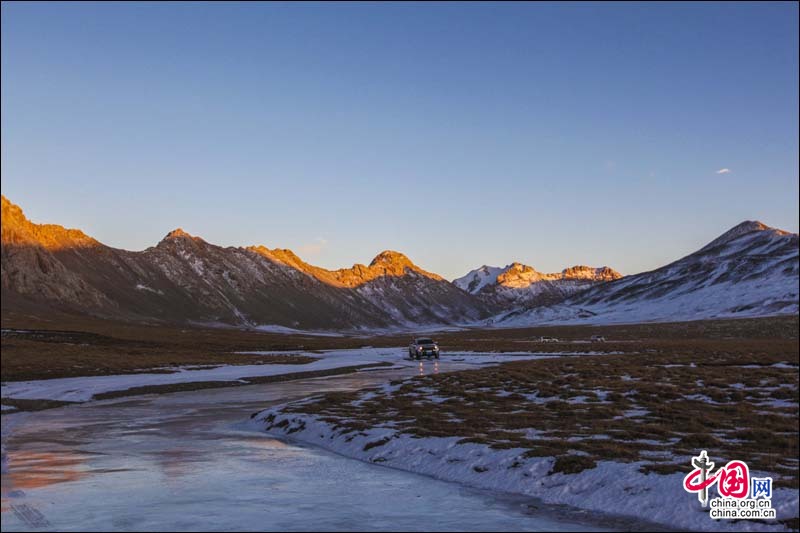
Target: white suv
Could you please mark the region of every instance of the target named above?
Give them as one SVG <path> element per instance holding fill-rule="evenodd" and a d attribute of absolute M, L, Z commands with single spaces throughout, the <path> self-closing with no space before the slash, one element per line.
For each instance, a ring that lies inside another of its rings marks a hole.
<path fill-rule="evenodd" d="M 440 351 L 437 343 L 429 338 L 415 338 L 409 346 L 409 355 L 411 359 L 421 359 L 422 356 L 433 357 L 439 360 Z"/>

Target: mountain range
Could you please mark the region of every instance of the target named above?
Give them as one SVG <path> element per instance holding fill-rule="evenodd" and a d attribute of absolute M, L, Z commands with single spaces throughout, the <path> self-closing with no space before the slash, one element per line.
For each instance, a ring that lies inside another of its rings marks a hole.
<path fill-rule="evenodd" d="M 476 296 L 487 304 L 502 308 L 542 305 L 550 303 L 556 303 L 572 295 L 596 285 L 621 278 L 621 274 L 608 267 L 597 268 L 580 265 L 567 268 L 558 273 L 542 273 L 529 266 L 516 262 L 502 268 L 498 267 L 483 266 L 453 281 L 456 286 Z"/>
<path fill-rule="evenodd" d="M 536 323 L 625 323 L 712 318 L 765 316 L 798 313 L 798 297 L 800 278 L 798 271 L 798 234 L 775 229 L 756 221 L 745 221 L 726 232 L 696 252 L 655 270 L 625 277 L 612 282 L 596 286 L 569 297 L 554 305 L 516 309 L 495 318 L 493 322 L 508 326 Z"/>
<path fill-rule="evenodd" d="M 221 247 L 177 229 L 167 234 L 158 244 L 142 251 L 128 251 L 107 246 L 80 231 L 52 224 L 36 224 L 27 219 L 20 208 L 2 196 L 2 312 L 20 311 L 41 315 L 53 310 L 123 320 L 311 330 L 356 330 L 399 329 L 450 324 L 528 325 L 545 322 L 637 321 L 796 313 L 798 298 L 798 236 L 755 222 L 742 223 L 691 255 L 651 272 L 624 277 L 609 267 L 574 266 L 549 275 L 517 262 L 504 267 L 481 267 L 452 282 L 416 266 L 407 256 L 395 251 L 382 251 L 368 264 L 330 270 L 308 264 L 290 250 L 261 247 Z"/>
<path fill-rule="evenodd" d="M 165 236 L 157 245 L 138 252 L 108 247 L 81 232 L 54 225 L 31 223 L 19 207 L 2 197 L 2 279 L 4 312 L 31 301 L 57 310 L 118 319 L 226 324 L 242 326 L 277 325 L 300 329 L 344 329 L 396 327 L 478 320 L 491 312 L 485 305 L 439 276 L 422 270 L 399 252 L 383 251 L 368 265 L 355 264 L 352 268 L 330 271 L 307 264 L 290 251 L 256 246 L 243 248 L 215 246 L 178 228 Z"/>

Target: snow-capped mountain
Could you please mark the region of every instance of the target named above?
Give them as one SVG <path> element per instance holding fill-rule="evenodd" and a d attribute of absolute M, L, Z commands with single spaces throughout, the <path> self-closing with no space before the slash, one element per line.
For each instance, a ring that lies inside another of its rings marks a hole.
<path fill-rule="evenodd" d="M 421 269 L 399 252 L 382 252 L 368 266 L 358 265 L 333 272 L 306 264 L 289 250 L 271 250 L 262 246 L 244 248 L 216 246 L 177 228 L 155 246 L 136 252 L 108 247 L 77 230 L 69 230 L 57 225 L 41 225 L 30 222 L 19 207 L 2 197 L 2 265 L 3 311 L 38 305 L 40 309 L 54 309 L 120 319 L 206 322 L 249 326 L 274 325 L 300 329 L 340 329 L 396 327 L 473 321 L 490 314 L 484 304 L 440 277 Z"/>
<path fill-rule="evenodd" d="M 555 303 L 598 284 L 621 278 L 621 274 L 608 267 L 597 268 L 580 265 L 567 268 L 557 273 L 542 273 L 529 266 L 516 262 L 504 267 L 483 266 L 470 272 L 466 275 L 453 281 L 456 286 L 478 297 L 488 305 L 507 309 L 511 307 L 528 306 Z"/>
<path fill-rule="evenodd" d="M 549 323 L 629 323 L 651 321 L 677 321 L 710 318 L 761 316 L 798 313 L 798 235 L 773 228 L 756 221 L 746 221 L 736 226 L 694 253 L 656 270 L 626 277 L 588 289 L 555 305 L 519 309 L 493 318 L 492 323 L 509 326 Z"/>
<path fill-rule="evenodd" d="M 511 265 L 504 267 L 495 267 L 484 265 L 471 271 L 464 276 L 453 280 L 453 284 L 462 289 L 472 294 L 477 294 L 487 285 L 496 283 L 497 277 L 511 267 Z"/>

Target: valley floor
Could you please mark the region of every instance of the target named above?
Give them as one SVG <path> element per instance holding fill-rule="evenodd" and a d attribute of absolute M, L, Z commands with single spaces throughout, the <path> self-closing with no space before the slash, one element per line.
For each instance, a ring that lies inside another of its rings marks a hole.
<path fill-rule="evenodd" d="M 502 366 L 418 377 L 409 381 L 396 381 L 368 390 L 327 394 L 316 398 L 269 409 L 256 416 L 252 424 L 269 432 L 317 445 L 353 458 L 483 488 L 535 496 L 548 503 L 566 504 L 594 511 L 612 512 L 653 521 L 668 527 L 693 530 L 796 529 L 798 525 L 798 345 L 796 340 L 759 340 L 729 342 L 684 341 L 680 346 L 653 348 L 641 352 L 593 357 L 562 357 L 506 363 Z M 771 476 L 774 481 L 773 506 L 777 512 L 778 522 L 711 520 L 694 496 L 683 491 L 682 478 L 692 469 L 690 460 L 703 449 L 720 466 L 731 460 L 745 460 L 754 476 Z"/>
<path fill-rule="evenodd" d="M 569 326 L 492 330 L 467 329 L 433 334 L 443 348 L 442 360 L 419 363 L 405 358 L 406 335 L 322 337 L 228 330 L 176 329 L 101 323 L 63 325 L 58 330 L 3 322 L 3 420 L 28 414 L 7 414 L 16 409 L 52 407 L 64 401 L 87 401 L 126 395 L 204 388 L 220 389 L 185 394 L 214 396 L 230 390 L 253 390 L 256 384 L 349 372 L 366 386 L 329 389 L 323 380 L 307 380 L 300 401 L 270 407 L 251 418 L 250 427 L 289 439 L 318 446 L 355 459 L 481 488 L 533 497 L 552 505 L 563 504 L 600 513 L 620 514 L 678 529 L 798 529 L 798 320 L 796 316 L 770 319 L 710 321 L 599 327 Z M 773 477 L 778 522 L 714 521 L 680 485 L 694 457 L 704 448 L 718 466 L 735 459 L 746 461 L 755 475 Z M 371 379 L 374 375 L 397 372 L 392 381 Z M 605 335 L 609 343 L 589 343 L 593 334 Z M 560 342 L 541 344 L 539 335 L 558 337 Z M 248 405 L 258 405 L 258 398 L 248 398 Z"/>
<path fill-rule="evenodd" d="M 168 372 L 182 368 L 220 365 L 299 364 L 310 362 L 296 356 L 297 353 L 360 348 L 368 345 L 377 348 L 405 346 L 416 332 L 358 334 L 354 333 L 331 336 L 294 332 L 286 333 L 231 328 L 128 323 L 66 315 L 47 317 L 3 311 L 0 341 L 3 355 L 2 382 L 138 373 Z M 663 347 L 668 348 L 687 339 L 701 339 L 708 342 L 736 339 L 797 339 L 800 326 L 797 316 L 767 318 L 595 326 L 547 326 L 516 328 L 449 328 L 436 332 L 429 330 L 424 334 L 436 337 L 444 351 L 513 352 L 631 352 Z M 595 334 L 606 336 L 609 342 L 598 345 L 587 342 Z M 560 338 L 560 343 L 544 344 L 538 341 L 540 335 Z M 278 352 L 268 357 L 258 352 Z"/>

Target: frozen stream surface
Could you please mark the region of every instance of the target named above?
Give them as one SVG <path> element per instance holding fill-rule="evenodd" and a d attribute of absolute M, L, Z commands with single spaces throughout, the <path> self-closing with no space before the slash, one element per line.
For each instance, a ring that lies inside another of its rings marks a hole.
<path fill-rule="evenodd" d="M 247 429 L 245 422 L 250 414 L 271 405 L 322 391 L 360 389 L 392 378 L 419 372 L 415 366 L 400 370 L 366 372 L 330 378 L 127 398 L 3 416 L 2 530 L 356 530 L 593 530 L 622 527 L 617 523 L 575 511 L 541 505 L 534 500 L 476 490 L 338 456 L 318 449 L 299 446 Z"/>

